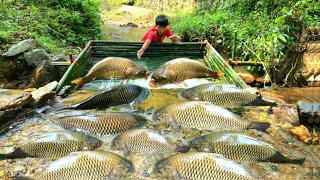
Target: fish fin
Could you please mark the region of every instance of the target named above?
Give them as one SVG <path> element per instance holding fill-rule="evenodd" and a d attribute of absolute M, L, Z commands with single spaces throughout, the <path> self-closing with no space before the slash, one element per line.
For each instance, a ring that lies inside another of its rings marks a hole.
<path fill-rule="evenodd" d="M 127 149 L 123 151 L 123 156 L 125 157 L 130 155 L 131 153 L 131 151 Z"/>
<path fill-rule="evenodd" d="M 250 124 L 250 128 L 252 129 L 256 129 L 264 132 L 270 127 L 270 123 L 268 122 L 253 122 Z"/>
<path fill-rule="evenodd" d="M 128 82 L 128 78 L 126 78 L 126 80 L 125 78 L 121 84 L 127 84 Z"/>
<path fill-rule="evenodd" d="M 14 179 L 12 180 L 33 180 L 35 179 L 25 176 L 17 176 L 12 178 Z"/>
<path fill-rule="evenodd" d="M 95 80 L 97 78 L 90 78 L 90 80 L 89 79 L 89 78 L 85 76 L 86 77 L 81 77 L 76 79 L 72 81 L 70 81 L 72 82 L 70 83 L 77 84 L 75 88 L 75 89 L 79 89 L 84 86 L 84 85 L 91 80 Z"/>
<path fill-rule="evenodd" d="M 176 151 L 181 153 L 185 153 L 189 152 L 189 151 L 191 148 L 191 146 L 185 145 L 181 146 L 177 146 Z"/>
<path fill-rule="evenodd" d="M 223 72 L 219 71 L 216 73 L 218 77 L 224 76 L 226 74 Z"/>
<path fill-rule="evenodd" d="M 75 80 L 71 81 L 71 83 L 76 84 L 78 84 L 82 82 L 83 81 L 83 77 L 79 77 L 81 78 L 73 79 Z"/>
<path fill-rule="evenodd" d="M 53 116 L 38 112 L 38 113 L 42 119 L 50 120 L 51 122 L 56 123 L 58 118 L 57 118 Z"/>

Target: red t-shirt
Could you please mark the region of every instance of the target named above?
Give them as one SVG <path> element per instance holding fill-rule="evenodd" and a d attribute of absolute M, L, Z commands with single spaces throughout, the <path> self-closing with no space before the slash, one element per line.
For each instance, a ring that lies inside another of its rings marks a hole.
<path fill-rule="evenodd" d="M 152 43 L 153 42 L 163 42 L 165 37 L 167 36 L 168 37 L 172 36 L 174 34 L 170 31 L 169 27 L 166 27 L 166 30 L 164 32 L 161 36 L 157 34 L 157 29 L 155 25 L 154 27 L 149 30 L 143 37 L 141 40 L 142 41 L 146 41 L 144 40 L 150 39 Z"/>

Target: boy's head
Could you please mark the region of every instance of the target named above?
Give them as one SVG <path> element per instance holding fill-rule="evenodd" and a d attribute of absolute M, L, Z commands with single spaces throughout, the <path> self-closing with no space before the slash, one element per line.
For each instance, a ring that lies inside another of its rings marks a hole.
<path fill-rule="evenodd" d="M 169 23 L 167 17 L 168 16 L 163 15 L 159 15 L 156 17 L 156 21 L 157 33 L 160 35 L 162 35 L 164 32 Z"/>
<path fill-rule="evenodd" d="M 168 26 L 169 23 L 168 20 L 167 16 L 163 15 L 158 15 L 156 18 L 156 22 L 155 20 L 157 27 L 158 25 L 164 27 Z"/>

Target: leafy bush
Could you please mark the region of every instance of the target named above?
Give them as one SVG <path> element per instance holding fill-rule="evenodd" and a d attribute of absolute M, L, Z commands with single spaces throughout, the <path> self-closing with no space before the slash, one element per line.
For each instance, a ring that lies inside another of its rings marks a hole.
<path fill-rule="evenodd" d="M 271 61 L 274 59 L 284 58 L 289 55 L 289 51 L 294 45 L 303 27 L 310 26 L 320 26 L 319 16 L 320 14 L 320 1 L 304 0 L 282 1 L 248 0 L 229 0 L 219 3 L 222 1 L 200 0 L 198 2 L 200 8 L 196 11 L 189 14 L 176 17 L 172 23 L 172 27 L 176 33 L 183 35 L 185 40 L 197 41 L 200 39 L 205 38 L 212 42 L 216 48 L 230 56 L 232 49 L 232 40 L 235 32 L 237 32 L 236 58 L 241 60 L 256 61 Z"/>
<path fill-rule="evenodd" d="M 61 47 L 78 45 L 91 39 L 91 38 L 95 38 L 100 35 L 99 26 L 100 22 L 99 11 L 99 4 L 100 0 L 88 0 L 84 1 L 80 0 L 54 0 L 50 1 L 38 0 L 27 1 L 23 0 L 12 1 L 7 7 L 0 7 L 0 29 L 8 34 L 13 34 L 20 33 L 36 38 L 37 42 L 39 42 L 41 46 L 46 47 L 49 51 L 56 52 L 61 51 Z M 16 38 L 15 41 L 18 41 L 22 39 Z"/>

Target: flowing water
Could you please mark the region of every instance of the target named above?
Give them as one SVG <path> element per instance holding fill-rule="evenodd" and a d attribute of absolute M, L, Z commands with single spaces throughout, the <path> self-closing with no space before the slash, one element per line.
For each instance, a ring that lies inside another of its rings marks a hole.
<path fill-rule="evenodd" d="M 320 173 L 320 149 L 319 145 L 306 144 L 298 140 L 290 134 L 287 129 L 283 127 L 283 122 L 276 118 L 269 107 L 261 106 L 248 106 L 239 111 L 234 111 L 245 119 L 252 121 L 257 121 L 270 122 L 271 126 L 266 133 L 255 130 L 248 130 L 242 132 L 260 140 L 269 143 L 276 149 L 286 156 L 292 158 L 300 158 L 304 157 L 307 159 L 303 165 L 289 164 L 278 164 L 266 162 L 252 163 L 243 163 L 244 166 L 251 170 L 261 179 L 319 179 Z M 100 113 L 107 111 L 130 111 L 144 116 L 149 120 L 144 127 L 153 129 L 159 132 L 173 143 L 186 143 L 195 137 L 210 133 L 207 131 L 202 131 L 187 129 L 182 129 L 181 133 L 173 133 L 170 126 L 166 126 L 153 122 L 151 116 L 154 111 L 170 103 L 184 101 L 176 95 L 185 88 L 209 82 L 209 78 L 197 80 L 189 80 L 182 84 L 172 84 L 163 86 L 157 89 L 150 89 L 150 93 L 147 99 L 131 108 L 127 106 L 122 106 L 98 111 Z M 4 133 L 0 134 L 0 154 L 12 152 L 17 147 L 28 141 L 36 139 L 43 134 L 65 130 L 61 127 L 52 123 L 46 119 L 42 119 L 36 112 L 27 117 L 20 119 Z M 0 179 L 11 179 L 16 176 L 32 176 L 39 173 L 49 165 L 52 160 L 41 158 L 25 158 L 19 159 L 0 160 Z M 62 107 L 79 102 L 110 86 L 116 85 L 122 82 L 118 79 L 112 80 L 99 80 L 88 83 L 82 90 L 76 91 L 64 98 L 59 97 L 50 103 L 53 107 Z M 275 91 L 263 91 L 262 95 L 277 102 L 284 102 L 294 104 L 299 100 L 305 98 L 309 98 L 320 97 L 320 88 L 291 88 L 289 89 L 282 89 Z M 165 154 L 156 156 L 131 154 L 124 157 L 130 160 L 135 164 L 135 173 L 126 179 L 159 179 L 152 176 L 151 171 L 157 161 L 169 155 Z M 113 41 L 137 41 L 148 28 L 121 28 L 110 24 L 101 28 L 106 35 L 104 38 Z M 103 141 L 103 145 L 96 150 L 111 151 L 123 156 L 123 152 L 111 150 L 110 143 L 115 136 L 109 136 L 105 137 L 97 137 Z M 0 90 L 0 102 L 4 101 L 22 94 L 22 91 L 6 90 Z M 97 110 L 76 111 L 68 110 L 55 115 L 60 116 L 80 114 L 98 113 Z M 139 61 L 151 71 L 163 63 L 160 58 L 158 61 Z M 127 83 L 137 84 L 147 88 L 147 80 L 139 79 L 137 80 L 131 80 Z M 33 111 L 41 111 L 45 107 L 39 107 Z"/>

